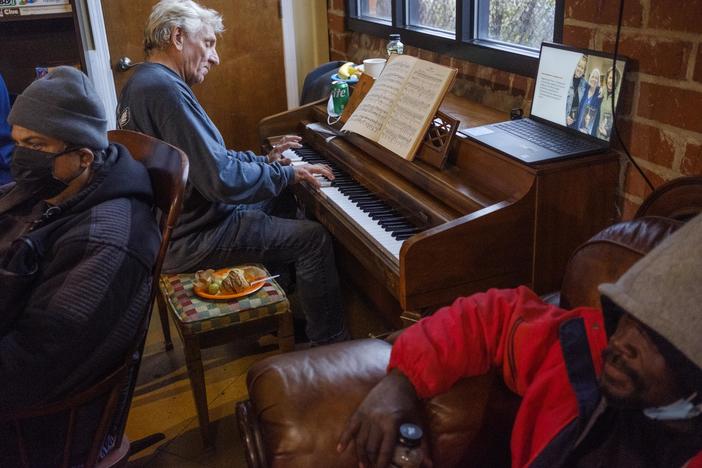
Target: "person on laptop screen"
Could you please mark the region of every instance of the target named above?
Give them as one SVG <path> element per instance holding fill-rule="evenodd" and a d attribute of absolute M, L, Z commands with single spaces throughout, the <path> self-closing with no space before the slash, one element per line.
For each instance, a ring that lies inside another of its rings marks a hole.
<path fill-rule="evenodd" d="M 612 102 L 612 96 L 617 97 L 621 88 L 617 84 L 623 76 L 626 59 L 617 57 L 616 72 L 603 73 L 613 68 L 613 57 L 605 52 L 573 48 L 565 45 L 546 42 L 542 44 L 531 110 L 525 118 L 464 129 L 463 133 L 473 140 L 508 156 L 529 164 L 602 152 L 609 148 L 612 125 L 615 113 Z"/>
<path fill-rule="evenodd" d="M 575 68 L 573 75 L 572 83 L 568 92 L 566 104 L 566 123 L 568 127 L 574 128 L 576 122 L 580 101 L 587 91 L 588 84 L 584 76 L 588 61 L 588 55 L 582 55 Z"/>
<path fill-rule="evenodd" d="M 588 91 L 580 102 L 580 106 L 578 114 L 577 125 L 578 130 L 585 134 L 595 135 L 595 124 L 599 119 L 599 114 L 602 97 L 600 82 L 601 72 L 597 67 L 591 70 L 588 81 Z"/>
<path fill-rule="evenodd" d="M 611 135 L 611 130 L 613 122 L 612 93 L 616 95 L 613 88 L 613 85 L 615 81 L 618 89 L 621 82 L 621 73 L 617 70 L 610 67 L 606 74 L 605 83 L 605 88 L 603 92 L 603 99 L 600 108 L 600 114 L 597 129 L 597 137 L 601 139 L 609 140 Z"/>

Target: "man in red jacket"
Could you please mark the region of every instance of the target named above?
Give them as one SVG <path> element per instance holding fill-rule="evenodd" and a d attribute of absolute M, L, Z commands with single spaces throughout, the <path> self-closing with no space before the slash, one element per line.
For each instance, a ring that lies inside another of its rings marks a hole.
<path fill-rule="evenodd" d="M 339 442 L 339 452 L 353 444 L 361 466 L 387 466 L 394 447 L 398 425 L 405 421 L 418 421 L 418 401 L 445 392 L 461 377 L 480 375 L 495 367 L 501 370 L 507 386 L 523 397 L 511 435 L 512 467 L 702 467 L 702 305 L 702 214 L 691 221 L 649 253 L 615 283 L 600 285 L 604 312 L 587 306 L 568 311 L 544 303 L 525 286 L 512 290 L 493 290 L 460 299 L 403 332 L 393 346 L 388 375 L 370 392 L 348 422 Z"/>

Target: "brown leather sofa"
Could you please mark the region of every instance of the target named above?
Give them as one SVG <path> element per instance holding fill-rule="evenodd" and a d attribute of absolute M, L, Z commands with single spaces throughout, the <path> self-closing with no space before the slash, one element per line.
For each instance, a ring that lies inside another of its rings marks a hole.
<path fill-rule="evenodd" d="M 250 399 L 237 404 L 237 416 L 249 467 L 357 467 L 358 463 L 352 449 L 340 455 L 335 449 L 344 424 L 372 387 L 384 376 L 391 346 L 386 341 L 365 339 L 270 357 L 254 365 L 248 372 L 247 381 Z M 499 375 L 492 373 L 482 376 L 463 379 L 445 394 L 427 400 L 424 405 L 426 428 L 433 462 L 436 467 L 469 466 L 509 466 L 509 440 L 512 423 L 521 399 L 505 387 Z M 599 305 L 598 284 L 616 279 L 637 260 L 678 227 L 702 206 L 702 179 L 697 178 L 696 199 L 681 213 L 667 191 L 661 199 L 669 206 L 663 210 L 658 203 L 649 204 L 658 216 L 641 218 L 609 227 L 578 248 L 571 258 L 566 271 L 560 295 L 549 298 L 565 307 L 584 305 Z M 638 215 L 648 214 L 643 209 Z"/>

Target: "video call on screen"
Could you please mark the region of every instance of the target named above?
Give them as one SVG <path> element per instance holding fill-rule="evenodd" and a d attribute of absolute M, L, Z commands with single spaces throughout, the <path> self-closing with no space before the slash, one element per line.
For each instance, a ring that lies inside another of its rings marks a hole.
<path fill-rule="evenodd" d="M 617 104 L 625 65 L 622 60 L 617 61 L 616 71 L 612 69 L 613 59 L 551 47 L 544 44 L 542 48 L 531 115 L 536 116 L 609 142 L 612 130 L 613 120 L 612 93 Z"/>

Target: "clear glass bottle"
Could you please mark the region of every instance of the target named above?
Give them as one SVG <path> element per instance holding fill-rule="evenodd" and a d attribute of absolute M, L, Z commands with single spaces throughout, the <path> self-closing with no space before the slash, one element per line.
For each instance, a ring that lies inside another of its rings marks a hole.
<path fill-rule="evenodd" d="M 402 55 L 404 52 L 404 45 L 401 41 L 400 34 L 390 34 L 390 39 L 386 47 L 387 52 L 388 56 L 395 54 Z"/>
<path fill-rule="evenodd" d="M 391 466 L 399 468 L 419 468 L 423 458 L 422 450 L 420 445 L 423 433 L 421 428 L 414 424 L 406 423 L 401 425 L 399 429 L 398 440 L 394 453 Z"/>

